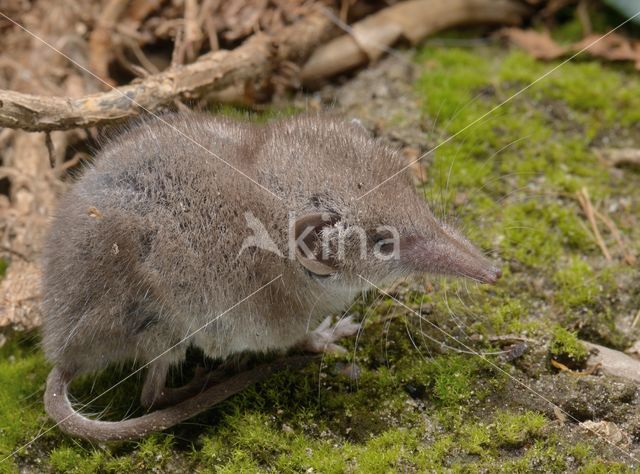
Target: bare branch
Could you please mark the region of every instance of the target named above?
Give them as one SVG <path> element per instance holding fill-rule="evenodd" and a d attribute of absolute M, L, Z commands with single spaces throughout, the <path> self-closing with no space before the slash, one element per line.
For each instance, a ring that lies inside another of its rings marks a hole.
<path fill-rule="evenodd" d="M 277 35 L 255 34 L 241 46 L 231 51 L 220 50 L 204 55 L 192 64 L 169 69 L 161 73 L 149 76 L 137 82 L 102 93 L 73 98 L 40 96 L 0 90 L 0 127 L 17 128 L 32 131 L 62 130 L 79 127 L 88 127 L 113 123 L 138 115 L 144 109 L 154 110 L 177 99 L 191 99 L 198 98 L 212 91 L 221 90 L 231 85 L 265 78 L 284 60 L 300 61 L 307 57 L 313 48 L 327 38 L 333 28 L 329 19 L 323 13 L 312 13 L 294 24 L 281 30 Z"/>
<path fill-rule="evenodd" d="M 344 24 L 340 26 L 350 34 L 339 37 L 316 49 L 302 70 L 302 81 L 308 83 L 337 74 L 378 59 L 383 54 L 390 51 L 391 46 L 402 37 L 414 45 L 433 33 L 452 27 L 473 24 L 518 24 L 530 11 L 523 2 L 515 0 L 410 0 L 397 3 L 367 17 L 351 26 Z M 341 22 L 337 17 L 333 21 Z"/>

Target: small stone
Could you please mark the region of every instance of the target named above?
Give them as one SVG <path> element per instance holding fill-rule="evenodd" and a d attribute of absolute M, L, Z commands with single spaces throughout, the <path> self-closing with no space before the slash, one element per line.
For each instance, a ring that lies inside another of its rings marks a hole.
<path fill-rule="evenodd" d="M 422 384 L 407 383 L 404 387 L 405 391 L 414 399 L 419 399 L 423 397 L 426 391 L 426 385 Z"/>

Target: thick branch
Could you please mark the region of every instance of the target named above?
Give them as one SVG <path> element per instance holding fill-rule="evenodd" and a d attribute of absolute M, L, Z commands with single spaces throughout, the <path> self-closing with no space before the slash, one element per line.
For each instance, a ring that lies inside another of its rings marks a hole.
<path fill-rule="evenodd" d="M 519 24 L 530 11 L 520 0 L 410 0 L 397 3 L 365 18 L 352 26 L 349 33 L 317 48 L 304 66 L 300 76 L 304 83 L 310 83 L 376 60 L 400 39 L 404 38 L 414 44 L 437 32 L 456 26 L 478 24 Z"/>
<path fill-rule="evenodd" d="M 0 127 L 18 128 L 31 131 L 65 130 L 71 128 L 110 124 L 140 114 L 141 108 L 153 110 L 178 98 L 193 99 L 215 90 L 219 90 L 236 83 L 268 77 L 280 61 L 304 59 L 319 43 L 325 40 L 332 28 L 330 20 L 321 13 L 313 13 L 275 35 L 255 34 L 245 44 L 231 51 L 216 51 L 203 56 L 197 61 L 186 66 L 176 67 L 134 83 L 103 93 L 90 95 L 79 98 L 47 97 L 0 90 Z"/>

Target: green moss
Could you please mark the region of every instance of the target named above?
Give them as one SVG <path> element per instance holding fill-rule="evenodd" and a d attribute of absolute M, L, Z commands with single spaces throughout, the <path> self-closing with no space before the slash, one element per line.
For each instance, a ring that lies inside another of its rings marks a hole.
<path fill-rule="evenodd" d="M 11 339 L 0 351 L 0 421 L 0 457 L 4 458 L 38 434 L 42 428 L 43 418 L 41 399 L 43 392 L 42 382 L 46 376 L 48 369 L 41 352 L 37 350 L 37 339 L 31 334 L 21 334 Z M 19 451 L 16 456 L 20 456 L 26 451 Z M 4 462 L 11 463 L 11 459 Z M 49 437 L 48 432 L 45 437 Z"/>
<path fill-rule="evenodd" d="M 527 450 L 523 456 L 516 460 L 504 463 L 503 468 L 506 472 L 525 473 L 532 472 L 532 470 L 543 472 L 567 472 L 567 463 L 559 449 L 554 445 L 541 440 L 537 440 L 532 447 Z"/>
<path fill-rule="evenodd" d="M 558 100 L 569 106 L 575 120 L 584 125 L 595 120 L 598 127 L 618 121 L 626 125 L 633 124 L 634 117 L 638 116 L 637 107 L 640 103 L 638 82 L 631 74 L 605 66 L 595 61 L 582 62 L 576 61 L 565 64 L 560 69 L 551 73 L 527 90 L 528 95 L 538 101 Z M 500 79 L 512 83 L 515 89 L 532 83 L 554 68 L 558 63 L 545 64 L 537 61 L 523 51 L 515 51 L 505 58 L 500 67 Z M 587 130 L 596 130 L 590 126 Z"/>
<path fill-rule="evenodd" d="M 565 22 L 553 29 L 552 36 L 555 40 L 564 43 L 570 43 L 577 42 L 583 39 L 587 32 L 584 31 L 583 25 L 577 17 L 577 15 L 573 15 L 570 21 Z"/>
<path fill-rule="evenodd" d="M 486 60 L 472 51 L 456 48 L 443 49 L 439 48 L 424 48 L 417 54 L 417 61 L 424 66 L 425 73 L 421 76 L 417 83 L 418 88 L 424 92 L 426 99 L 424 104 L 428 113 L 442 122 L 447 123 L 453 120 L 460 115 L 464 116 L 468 112 L 463 109 L 474 109 L 475 106 L 471 99 L 480 94 L 482 88 L 488 85 L 489 65 Z M 468 73 L 474 71 L 473 75 Z"/>
<path fill-rule="evenodd" d="M 493 329 L 497 333 L 513 332 L 518 333 L 526 312 L 523 303 L 518 299 L 506 297 L 505 301 L 498 305 L 492 305 L 487 302 L 485 306 L 485 313 Z"/>
<path fill-rule="evenodd" d="M 214 472 L 225 474 L 232 474 L 240 472 L 259 472 L 260 468 L 259 465 L 254 462 L 251 457 L 250 452 L 237 450 L 232 452 L 230 460 L 225 464 L 216 468 Z"/>
<path fill-rule="evenodd" d="M 88 455 L 80 450 L 70 447 L 60 447 L 54 449 L 51 453 L 49 460 L 53 472 L 81 474 L 87 474 L 96 472 L 105 467 L 105 456 L 102 451 L 96 450 Z"/>
<path fill-rule="evenodd" d="M 587 252 L 593 249 L 593 243 L 581 222 L 573 211 L 555 203 L 550 203 L 539 200 L 529 200 L 522 203 L 514 203 L 505 208 L 501 227 L 503 237 L 501 248 L 504 257 L 513 259 L 532 267 L 548 266 L 569 250 Z"/>
<path fill-rule="evenodd" d="M 210 110 L 209 112 L 215 115 L 219 115 L 241 120 L 263 123 L 273 119 L 294 115 L 302 111 L 291 105 L 292 106 L 276 107 L 268 107 L 263 110 L 257 110 L 246 106 L 238 105 L 222 104 Z"/>
<path fill-rule="evenodd" d="M 459 439 L 461 449 L 465 452 L 469 454 L 481 456 L 489 454 L 494 444 L 491 431 L 486 425 L 479 423 L 474 423 L 472 424 L 464 425 L 461 431 L 462 436 Z"/>
<path fill-rule="evenodd" d="M 356 471 L 372 473 L 396 472 L 406 470 L 409 466 L 414 466 L 413 459 L 413 455 L 417 446 L 417 440 L 415 434 L 409 432 L 401 429 L 397 429 L 388 431 L 366 443 L 366 445 L 362 448 L 352 451 L 355 462 L 353 466 Z"/>
<path fill-rule="evenodd" d="M 541 430 L 548 422 L 547 418 L 541 414 L 529 411 L 521 414 L 516 414 L 505 411 L 499 411 L 496 416 L 494 421 L 496 433 L 496 441 L 500 446 L 509 447 L 519 447 L 530 441 L 531 438 L 539 435 Z"/>
<path fill-rule="evenodd" d="M 444 465 L 452 450 L 456 444 L 456 440 L 450 435 L 444 435 L 438 437 L 433 443 L 426 446 L 421 446 L 418 451 L 416 458 L 418 464 L 426 468 L 424 469 L 432 469 Z"/>
<path fill-rule="evenodd" d="M 571 448 L 570 453 L 578 462 L 582 463 L 587 460 L 594 456 L 594 451 L 593 447 L 588 444 L 582 442 L 578 442 Z"/>
<path fill-rule="evenodd" d="M 50 456 L 50 462 L 52 469 L 56 472 L 77 472 L 78 465 L 82 462 L 82 456 L 72 448 L 66 447 L 61 447 L 53 450 Z"/>
<path fill-rule="evenodd" d="M 558 291 L 556 297 L 560 304 L 569 307 L 575 307 L 588 305 L 594 303 L 600 293 L 594 273 L 588 263 L 581 259 L 575 257 L 571 259 L 568 265 L 564 266 L 557 271 L 554 276 L 554 282 L 558 287 Z"/>
<path fill-rule="evenodd" d="M 499 456 L 500 449 L 515 449 L 532 444 L 537 437 L 541 435 L 541 430 L 549 422 L 543 415 L 530 411 L 522 413 L 516 413 L 506 410 L 498 410 L 491 419 L 485 420 L 461 421 L 459 425 L 458 449 L 466 455 L 475 455 L 488 460 Z"/>
<path fill-rule="evenodd" d="M 579 367 L 584 365 L 589 355 L 589 353 L 585 346 L 578 339 L 575 333 L 570 332 L 561 326 L 556 326 L 553 331 L 551 340 L 549 346 L 549 351 L 552 357 L 560 362 L 573 367 Z"/>
<path fill-rule="evenodd" d="M 163 468 L 171 458 L 173 445 L 173 438 L 171 435 L 161 434 L 156 434 L 147 437 L 140 442 L 138 449 L 138 455 L 141 461 L 146 467 L 150 468 L 154 467 L 159 468 Z"/>
<path fill-rule="evenodd" d="M 604 461 L 600 459 L 596 459 L 588 462 L 577 471 L 581 474 L 608 474 L 612 473 L 621 474 L 636 472 L 638 472 L 621 463 L 613 463 Z"/>
<path fill-rule="evenodd" d="M 0 258 L 0 279 L 3 278 L 6 273 L 6 271 L 8 267 L 8 262 L 6 259 L 2 258 Z"/>
<path fill-rule="evenodd" d="M 472 400 L 482 400 L 488 393 L 489 388 L 478 383 L 479 379 L 492 373 L 489 364 L 476 356 L 456 355 L 451 355 L 444 357 L 438 357 L 428 364 L 421 367 L 422 377 L 430 388 L 433 399 L 442 407 L 463 407 Z"/>

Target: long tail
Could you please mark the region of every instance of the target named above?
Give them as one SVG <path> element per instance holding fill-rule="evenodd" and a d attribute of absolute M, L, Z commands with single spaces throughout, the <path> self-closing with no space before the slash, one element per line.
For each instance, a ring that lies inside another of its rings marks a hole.
<path fill-rule="evenodd" d="M 61 429 L 68 434 L 98 441 L 122 440 L 138 438 L 153 432 L 161 431 L 198 414 L 252 385 L 261 382 L 277 372 L 301 369 L 318 357 L 313 355 L 288 357 L 265 364 L 233 376 L 180 403 L 139 417 L 121 421 L 100 421 L 87 418 L 73 408 L 68 397 L 68 386 L 73 377 L 55 366 L 49 374 L 44 398 L 45 410 Z"/>

